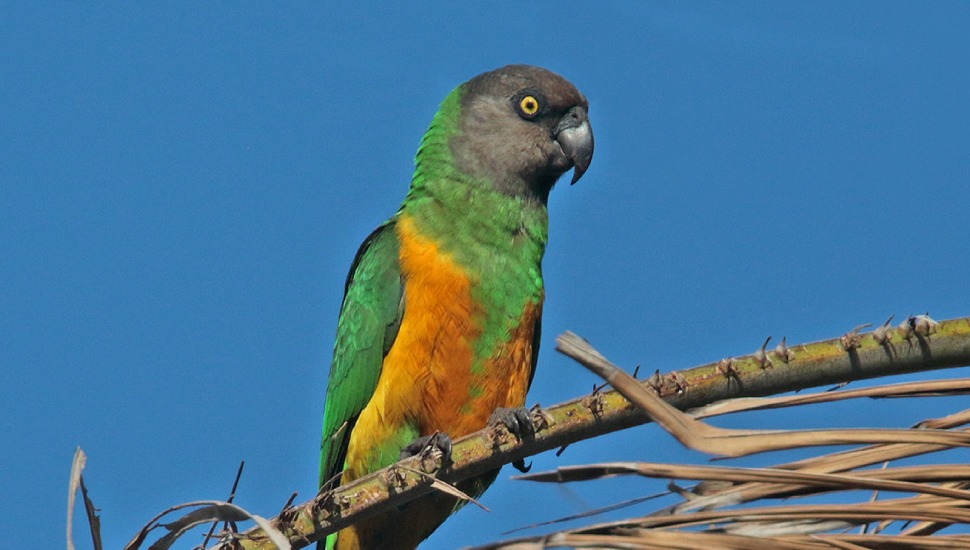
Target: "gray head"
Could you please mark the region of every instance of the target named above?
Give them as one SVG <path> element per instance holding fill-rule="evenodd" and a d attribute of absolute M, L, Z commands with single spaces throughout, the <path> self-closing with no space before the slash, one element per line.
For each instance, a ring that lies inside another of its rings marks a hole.
<path fill-rule="evenodd" d="M 451 139 L 451 149 L 458 168 L 465 172 L 491 181 L 503 193 L 545 203 L 549 192 L 560 176 L 571 168 L 575 170 L 571 182 L 578 181 L 590 164 L 593 152 L 593 137 L 587 114 L 587 100 L 572 84 L 560 76 L 543 68 L 526 65 L 511 65 L 476 76 L 462 86 L 461 113 L 457 135 Z"/>

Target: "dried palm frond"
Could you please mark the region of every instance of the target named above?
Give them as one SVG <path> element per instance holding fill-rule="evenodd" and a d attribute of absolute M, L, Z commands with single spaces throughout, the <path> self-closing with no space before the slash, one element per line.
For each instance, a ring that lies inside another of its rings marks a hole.
<path fill-rule="evenodd" d="M 798 406 L 863 397 L 916 397 L 926 399 L 928 409 L 934 396 L 967 394 L 970 378 L 933 380 L 770 398 L 740 398 L 717 402 L 686 414 L 674 409 L 609 362 L 580 338 L 566 333 L 559 340 L 559 349 L 600 375 L 629 400 L 648 410 L 654 419 L 685 445 L 716 455 L 741 456 L 759 452 L 837 444 L 862 444 L 866 445 L 765 468 L 625 462 L 563 467 L 553 471 L 523 475 L 517 479 L 545 482 L 589 482 L 609 477 L 633 475 L 674 480 L 697 480 L 693 487 L 677 489 L 682 501 L 643 516 L 481 546 L 478 550 L 571 547 L 668 549 L 841 548 L 970 548 L 970 477 L 970 465 L 946 462 L 954 449 L 967 446 L 969 409 L 900 429 L 845 429 L 790 431 L 724 430 L 702 423 L 699 418 L 759 409 Z M 921 465 L 896 465 L 892 462 L 922 454 Z M 955 526 L 963 533 L 940 534 L 945 529 Z"/>
<path fill-rule="evenodd" d="M 717 456 L 740 457 L 772 450 L 799 449 L 805 453 L 824 445 L 853 445 L 848 449 L 764 468 L 680 465 L 637 462 L 594 464 L 523 476 L 534 481 L 588 481 L 621 475 L 698 481 L 688 488 L 671 487 L 682 501 L 661 507 L 648 515 L 496 543 L 482 548 L 610 547 L 626 548 L 970 548 L 970 467 L 947 459 L 955 450 L 970 446 L 970 409 L 925 420 L 910 428 L 802 430 L 725 430 L 702 423 L 701 418 L 745 411 L 800 406 L 858 398 L 919 398 L 930 408 L 935 396 L 965 395 L 970 389 L 970 379 L 934 380 L 770 398 L 758 397 L 887 376 L 970 365 L 970 317 L 937 322 L 924 315 L 910 317 L 894 329 L 887 323 L 866 334 L 861 325 L 838 338 L 788 347 L 785 340 L 769 350 L 769 337 L 754 353 L 638 381 L 626 375 L 574 334 L 559 337 L 559 349 L 604 377 L 613 390 L 600 385 L 590 394 L 548 408 L 532 407 L 535 436 L 521 441 L 497 426 L 456 439 L 448 468 L 442 468 L 441 457 L 417 455 L 341 487 L 327 487 L 305 503 L 293 505 L 291 497 L 277 516 L 265 521 L 228 503 L 189 503 L 200 508 L 167 525 L 169 533 L 157 542 L 167 543 L 201 522 L 254 520 L 258 525 L 243 532 L 223 528 L 216 548 L 278 548 L 286 543 L 301 548 L 362 518 L 438 490 L 465 499 L 453 484 L 542 452 L 655 420 L 685 445 Z M 159 525 L 156 517 L 132 540 L 131 548 L 141 547 L 149 530 Z M 921 455 L 921 466 L 893 463 Z M 186 509 L 177 505 L 164 513 Z M 654 496 L 634 499 L 642 503 Z"/>

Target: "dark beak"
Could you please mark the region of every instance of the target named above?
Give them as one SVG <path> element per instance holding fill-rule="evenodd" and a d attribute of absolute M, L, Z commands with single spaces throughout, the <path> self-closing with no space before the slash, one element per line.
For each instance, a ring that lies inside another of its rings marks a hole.
<path fill-rule="evenodd" d="M 569 110 L 560 121 L 556 129 L 556 139 L 566 156 L 571 160 L 574 167 L 574 173 L 570 184 L 577 183 L 589 166 L 593 155 L 594 143 L 592 131 L 585 108 L 577 106 Z"/>

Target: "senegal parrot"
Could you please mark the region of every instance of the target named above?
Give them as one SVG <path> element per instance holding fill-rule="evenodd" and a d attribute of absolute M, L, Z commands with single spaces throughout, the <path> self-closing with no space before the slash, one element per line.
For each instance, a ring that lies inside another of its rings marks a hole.
<path fill-rule="evenodd" d="M 524 65 L 511 65 L 477 76 L 448 93 L 419 144 L 411 185 L 398 211 L 365 239 L 351 265 L 340 312 L 324 410 L 319 483 L 345 484 L 397 461 L 404 451 L 417 449 L 436 433 L 458 438 L 497 421 L 532 429 L 523 407 L 536 365 L 544 293 L 541 264 L 547 239 L 547 197 L 560 176 L 573 167 L 572 184 L 585 173 L 593 156 L 593 137 L 587 114 L 587 100 L 569 81 L 546 69 Z M 337 550 L 415 548 L 459 506 L 455 497 L 435 493 L 330 535 L 325 546 Z M 476 497 L 495 479 L 497 472 L 458 486 Z"/>

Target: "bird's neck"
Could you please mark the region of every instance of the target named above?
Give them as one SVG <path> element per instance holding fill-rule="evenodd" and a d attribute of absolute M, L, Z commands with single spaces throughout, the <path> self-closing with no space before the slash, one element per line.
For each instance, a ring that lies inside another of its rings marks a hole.
<path fill-rule="evenodd" d="M 439 108 L 421 142 L 415 161 L 415 170 L 410 189 L 399 214 L 413 218 L 417 230 L 441 243 L 444 250 L 469 267 L 480 267 L 496 254 L 528 264 L 540 265 L 549 231 L 546 204 L 499 192 L 493 182 L 464 172 L 456 163 L 450 148 L 450 139 L 458 134 L 463 87 L 458 87 L 448 95 Z"/>

